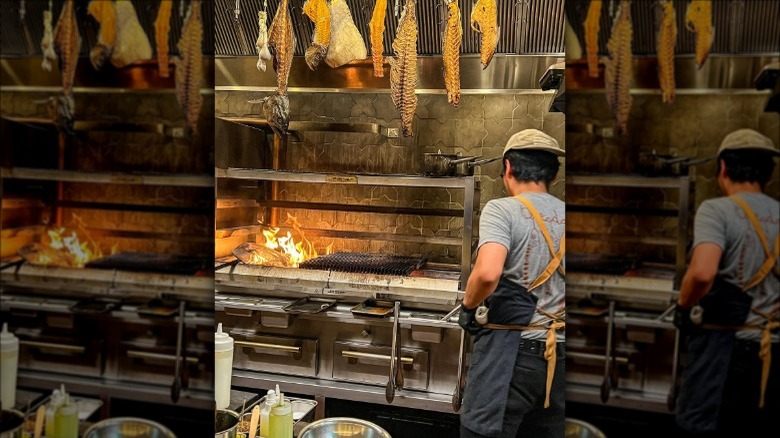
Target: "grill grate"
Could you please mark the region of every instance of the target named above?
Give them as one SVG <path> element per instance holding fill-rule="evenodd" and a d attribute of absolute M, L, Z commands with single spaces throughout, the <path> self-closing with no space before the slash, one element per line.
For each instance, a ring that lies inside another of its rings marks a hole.
<path fill-rule="evenodd" d="M 411 272 L 422 267 L 428 259 L 418 257 L 378 254 L 354 253 L 341 252 L 327 255 L 308 260 L 300 264 L 299 267 L 305 269 L 331 270 L 335 271 L 385 275 L 409 276 Z"/>

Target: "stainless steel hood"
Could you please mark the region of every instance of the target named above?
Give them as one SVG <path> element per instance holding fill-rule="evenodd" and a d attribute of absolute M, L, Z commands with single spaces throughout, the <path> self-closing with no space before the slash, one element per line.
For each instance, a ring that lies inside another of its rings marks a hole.
<path fill-rule="evenodd" d="M 562 54 L 564 50 L 564 0 L 525 1 L 509 0 L 497 0 L 499 24 L 501 30 L 497 54 L 534 55 Z M 257 13 L 262 8 L 263 0 L 240 0 L 240 31 L 234 25 L 235 0 L 216 0 L 216 55 L 257 55 L 254 46 L 258 32 Z M 441 34 L 448 14 L 443 1 L 427 0 L 417 0 L 418 29 L 418 54 L 423 55 L 441 55 Z M 302 6 L 305 0 L 289 0 L 296 41 L 295 56 L 302 56 L 310 43 L 313 31 L 313 23 L 309 18 L 302 16 Z M 472 0 L 458 0 L 462 18 L 463 38 L 461 54 L 479 54 L 479 36 L 470 26 L 470 18 L 473 6 Z M 373 11 L 374 0 L 346 0 L 356 25 L 365 42 L 369 41 L 368 25 Z M 390 12 L 386 15 L 384 38 L 385 55 L 391 55 L 391 43 L 396 34 L 398 19 Z M 269 25 L 281 0 L 267 0 Z M 239 32 L 244 33 L 249 47 L 242 47 Z M 391 11 L 395 0 L 389 0 L 388 5 Z"/>

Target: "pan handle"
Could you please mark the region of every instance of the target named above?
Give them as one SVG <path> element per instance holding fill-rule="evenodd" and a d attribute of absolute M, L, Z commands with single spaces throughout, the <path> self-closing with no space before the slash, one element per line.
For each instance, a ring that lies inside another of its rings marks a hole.
<path fill-rule="evenodd" d="M 449 164 L 451 165 L 455 165 L 460 163 L 472 161 L 477 159 L 481 157 L 482 156 L 470 156 L 466 157 L 449 160 Z"/>
<path fill-rule="evenodd" d="M 473 167 L 489 163 L 500 159 L 504 157 L 501 156 L 491 158 L 482 160 L 478 160 L 468 164 L 471 167 Z"/>

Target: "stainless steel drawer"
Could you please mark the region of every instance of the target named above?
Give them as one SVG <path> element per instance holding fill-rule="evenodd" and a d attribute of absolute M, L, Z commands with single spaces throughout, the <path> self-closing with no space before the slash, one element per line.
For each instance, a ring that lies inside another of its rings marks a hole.
<path fill-rule="evenodd" d="M 122 380 L 167 385 L 172 383 L 175 375 L 176 353 L 175 347 L 160 347 L 144 345 L 140 343 L 122 343 L 116 352 L 117 366 L 117 377 Z M 183 382 L 183 387 L 208 390 L 213 388 L 213 353 L 193 346 L 188 346 L 183 352 L 181 371 Z"/>
<path fill-rule="evenodd" d="M 274 335 L 262 335 L 250 333 L 242 330 L 235 330 L 230 332 L 234 340 L 234 355 L 233 364 L 234 368 L 312 377 L 317 377 L 319 362 L 319 341 L 315 338 L 305 338 Z"/>
<path fill-rule="evenodd" d="M 334 342 L 333 362 L 333 379 L 385 386 L 389 378 L 391 354 L 391 347 L 387 345 L 375 345 L 364 343 L 338 341 Z M 405 385 L 404 387 L 410 389 L 427 390 L 429 375 L 429 353 L 425 350 L 401 347 L 401 360 Z"/>
<path fill-rule="evenodd" d="M 42 371 L 48 371 L 55 370 L 62 373 L 94 377 L 101 376 L 103 368 L 103 346 L 100 340 L 84 340 L 51 336 L 27 337 L 20 336 L 19 368 Z"/>

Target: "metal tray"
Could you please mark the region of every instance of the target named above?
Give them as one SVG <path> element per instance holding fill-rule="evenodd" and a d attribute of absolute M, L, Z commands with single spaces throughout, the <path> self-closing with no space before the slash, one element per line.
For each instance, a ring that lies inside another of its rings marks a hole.
<path fill-rule="evenodd" d="M 394 308 L 394 303 L 391 301 L 368 299 L 350 309 L 354 315 L 376 317 L 383 317 L 393 312 Z"/>
<path fill-rule="evenodd" d="M 328 309 L 336 304 L 337 300 L 317 298 L 305 297 L 287 305 L 282 308 L 285 312 L 295 314 L 304 314 L 302 313 L 311 314 L 318 313 Z"/>

